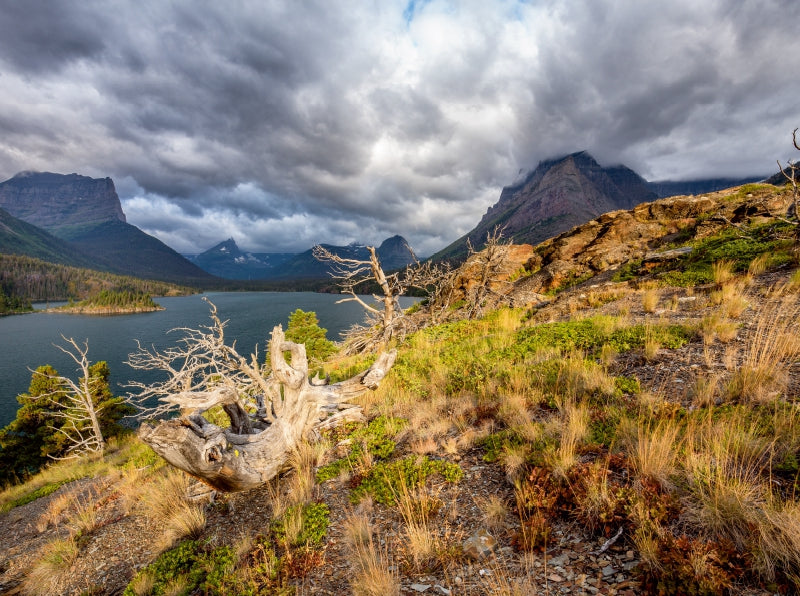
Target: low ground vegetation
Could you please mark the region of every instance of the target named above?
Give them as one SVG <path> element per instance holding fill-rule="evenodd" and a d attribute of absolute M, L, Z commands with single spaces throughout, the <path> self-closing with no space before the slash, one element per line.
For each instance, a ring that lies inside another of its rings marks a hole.
<path fill-rule="evenodd" d="M 398 360 L 378 391 L 359 398 L 370 422 L 340 426 L 297 450 L 287 474 L 264 487 L 203 503 L 186 497 L 194 483 L 168 467 L 132 437 L 117 441 L 105 455 L 51 468 L 0 495 L 6 529 L 15 511 L 38 506 L 40 528 L 22 560 L 32 563 L 23 588 L 31 593 L 125 590 L 125 594 L 297 594 L 324 593 L 401 594 L 415 585 L 467 594 L 583 593 L 732 594 L 796 593 L 800 588 L 800 405 L 800 253 L 781 222 L 762 221 L 752 226 L 690 225 L 675 244 L 695 247 L 688 256 L 655 266 L 634 262 L 618 269 L 615 281 L 586 280 L 555 293 L 550 303 L 533 308 L 507 308 L 419 330 L 398 343 Z M 113 561 L 103 533 L 127 522 L 147 548 L 116 564 L 118 582 L 101 581 L 97 553 Z M 364 368 L 374 356 L 333 356 L 322 367 L 334 379 Z M 20 563 L 3 563 L 3 587 L 21 579 Z M 59 500 L 66 490 L 80 490 L 73 499 Z M 745 196 L 768 191 L 755 187 L 741 190 Z M 475 541 L 486 545 L 487 553 L 474 552 Z"/>

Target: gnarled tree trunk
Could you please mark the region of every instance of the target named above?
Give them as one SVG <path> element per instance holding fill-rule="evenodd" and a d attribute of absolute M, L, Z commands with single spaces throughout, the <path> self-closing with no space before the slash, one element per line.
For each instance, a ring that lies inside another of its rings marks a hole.
<path fill-rule="evenodd" d="M 396 356 L 396 351 L 383 353 L 368 370 L 346 381 L 330 385 L 313 385 L 308 376 L 308 365 L 304 345 L 286 341 L 281 326 L 273 329 L 269 350 L 272 375 L 266 379 L 269 392 L 255 416 L 248 414 L 241 405 L 234 389 L 222 386 L 219 391 L 189 392 L 170 396 L 169 400 L 180 405 L 184 414 L 179 418 L 160 422 L 156 425 L 142 424 L 138 436 L 168 462 L 221 491 L 240 491 L 261 485 L 277 475 L 285 466 L 288 457 L 301 440 L 338 421 L 362 418 L 360 408 L 346 402 L 369 389 L 375 389 L 393 364 Z M 202 417 L 203 412 L 216 405 L 222 405 L 231 420 L 231 426 L 225 429 L 210 423 Z M 283 356 L 289 352 L 290 362 Z"/>

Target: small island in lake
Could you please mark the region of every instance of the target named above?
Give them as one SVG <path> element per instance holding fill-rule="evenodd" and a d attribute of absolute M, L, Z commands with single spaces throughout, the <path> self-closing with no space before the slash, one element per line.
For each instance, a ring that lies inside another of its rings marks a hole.
<path fill-rule="evenodd" d="M 164 310 L 164 308 L 155 302 L 150 294 L 134 291 L 119 291 L 103 290 L 79 302 L 72 302 L 61 307 L 51 309 L 47 312 L 57 312 L 75 314 L 106 315 L 140 313 Z"/>

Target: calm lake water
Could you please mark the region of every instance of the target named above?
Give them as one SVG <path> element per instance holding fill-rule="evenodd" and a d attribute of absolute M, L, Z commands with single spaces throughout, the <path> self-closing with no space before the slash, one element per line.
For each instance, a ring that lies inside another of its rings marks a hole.
<path fill-rule="evenodd" d="M 216 305 L 221 319 L 227 320 L 226 337 L 229 343 L 235 339 L 238 352 L 249 355 L 258 345 L 259 354 L 263 354 L 273 327 L 279 323 L 286 329 L 289 314 L 297 309 L 316 312 L 321 327 L 327 329 L 329 339 L 338 341 L 342 332 L 364 319 L 364 310 L 354 302 L 335 304 L 343 296 L 329 294 L 270 292 L 225 293 L 219 292 L 185 297 L 159 298 L 155 300 L 167 310 L 150 313 L 110 316 L 93 316 L 41 313 L 0 317 L 0 427 L 14 419 L 18 406 L 16 396 L 27 391 L 33 369 L 44 364 L 50 364 L 61 374 L 77 380 L 76 364 L 53 345 L 65 343 L 61 337 L 73 338 L 80 343 L 88 339 L 90 361 L 105 360 L 109 363 L 112 389 L 119 396 L 127 392 L 123 386 L 131 380 L 149 382 L 158 378 L 153 374 L 135 370 L 124 363 L 130 353 L 136 350 L 135 338 L 144 345 L 162 348 L 174 345 L 181 333 L 168 331 L 181 327 L 197 328 L 210 323 L 208 306 L 201 298 L 206 297 Z M 401 305 L 406 308 L 415 302 L 415 298 L 401 298 Z"/>

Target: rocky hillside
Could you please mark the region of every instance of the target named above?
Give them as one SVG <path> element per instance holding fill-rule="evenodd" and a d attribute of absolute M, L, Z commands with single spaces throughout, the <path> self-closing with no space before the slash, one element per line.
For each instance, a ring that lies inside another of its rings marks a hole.
<path fill-rule="evenodd" d="M 498 271 L 491 286 L 495 304 L 528 305 L 550 301 L 547 296 L 594 279 L 608 280 L 624 267 L 657 270 L 660 263 L 671 263 L 677 267 L 689 266 L 699 257 L 688 241 L 694 238 L 703 238 L 725 229 L 731 233 L 736 227 L 770 219 L 779 214 L 785 214 L 790 203 L 789 190 L 780 190 L 769 184 L 751 184 L 697 196 L 677 196 L 640 204 L 631 209 L 611 211 L 537 245 L 507 245 L 499 247 Z M 474 255 L 461 268 L 453 283 L 456 293 L 450 300 L 458 301 L 469 294 L 477 276 L 476 267 L 482 255 Z M 710 273 L 706 271 L 699 279 L 706 283 L 710 281 Z"/>
<path fill-rule="evenodd" d="M 559 158 L 540 162 L 536 168 L 521 180 L 503 189 L 498 202 L 490 208 L 473 230 L 432 257 L 434 260 L 463 258 L 467 252 L 467 240 L 476 248 L 482 247 L 488 234 L 498 227 L 503 230 L 504 237 L 516 243 L 535 244 L 609 211 L 630 208 L 637 204 L 655 199 L 656 195 L 648 186 L 645 180 L 625 166 L 603 168 L 585 151 Z"/>

